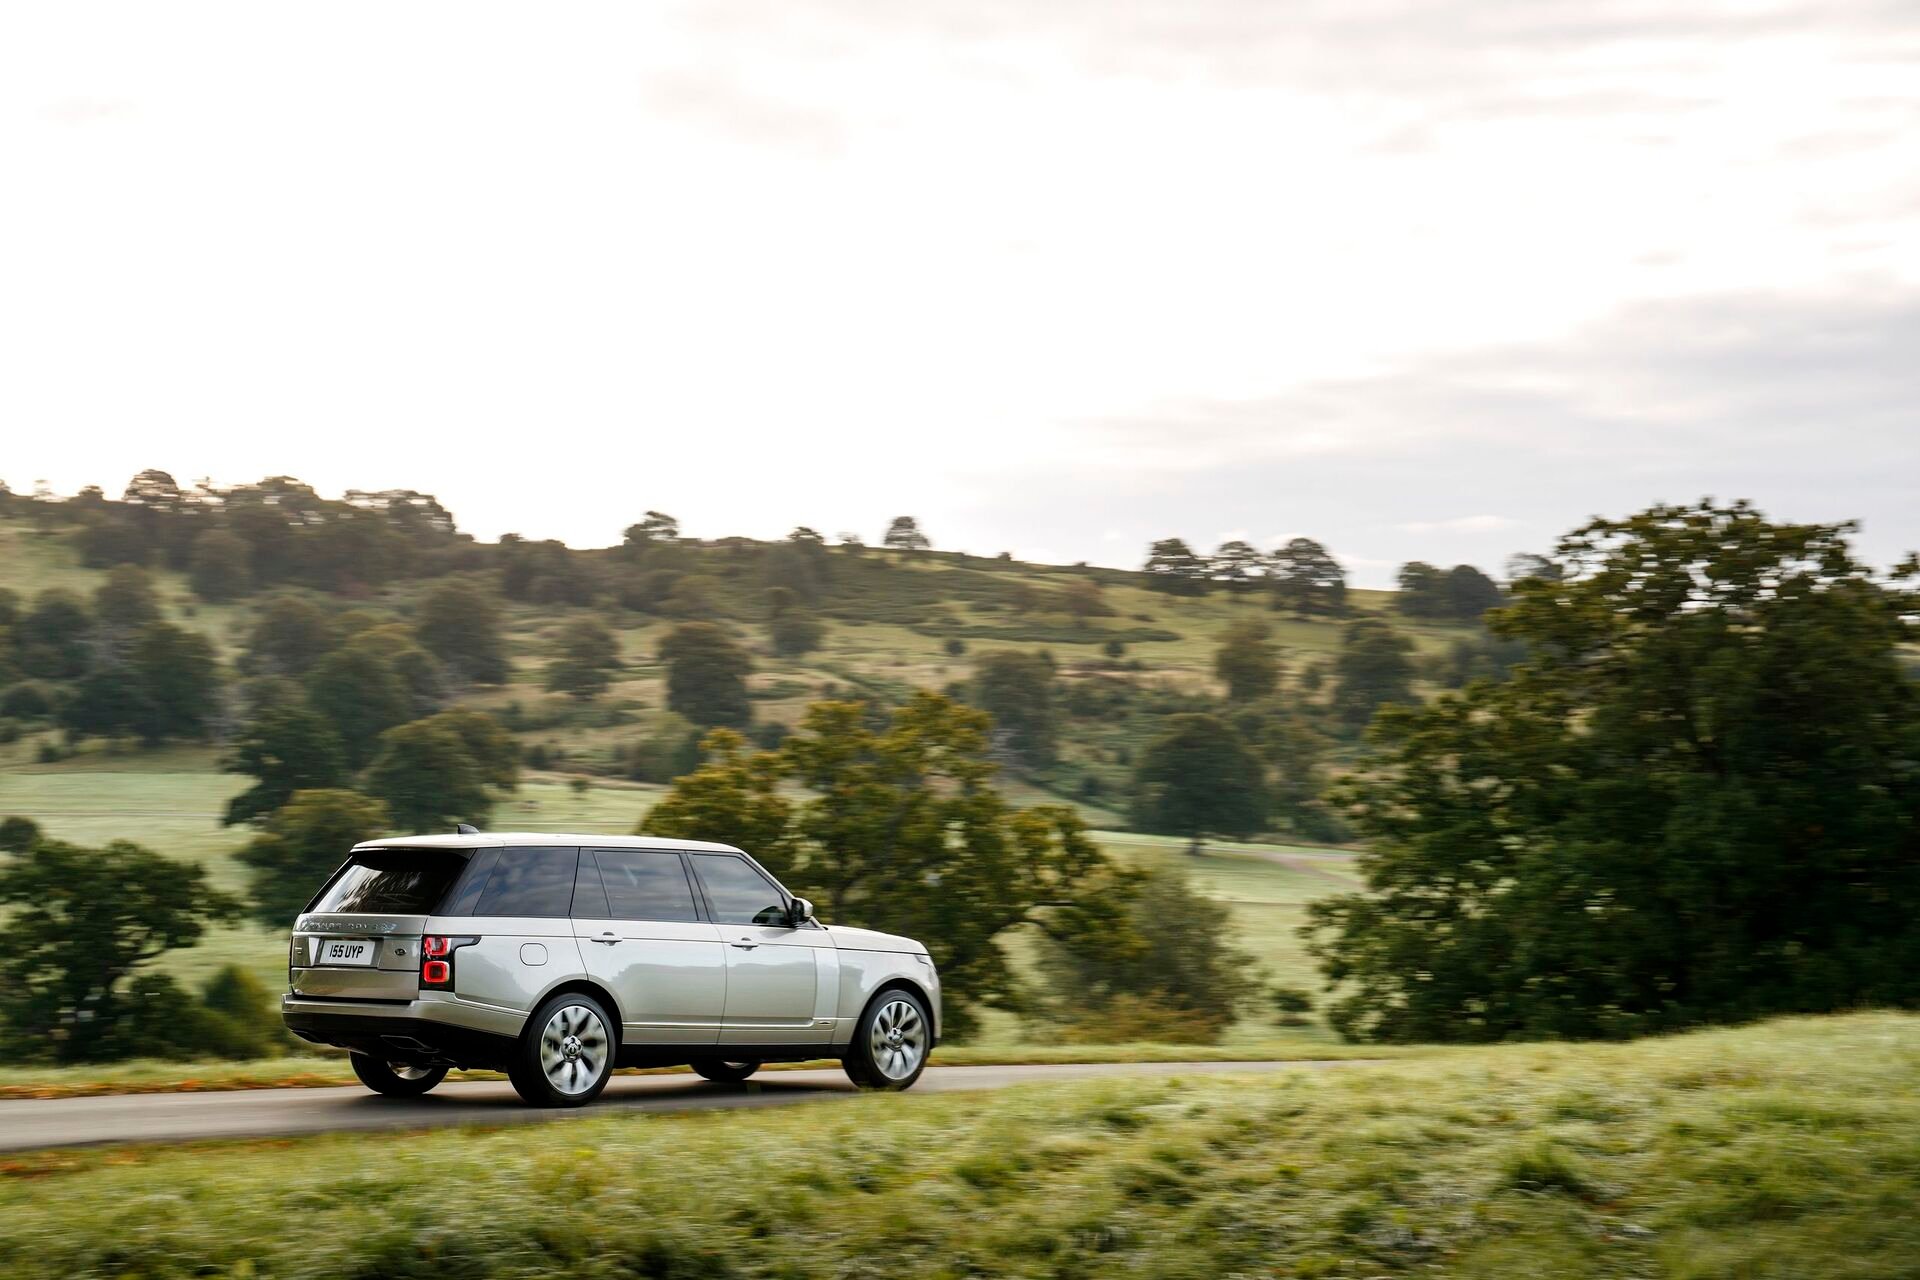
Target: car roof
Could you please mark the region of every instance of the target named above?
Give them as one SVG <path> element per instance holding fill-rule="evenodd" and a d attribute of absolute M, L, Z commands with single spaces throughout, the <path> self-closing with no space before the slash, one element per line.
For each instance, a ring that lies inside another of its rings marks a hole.
<path fill-rule="evenodd" d="M 662 837 L 591 834 L 504 832 L 485 832 L 394 837 L 366 841 L 356 845 L 354 849 L 454 849 L 508 846 L 561 846 L 572 847 L 665 849 L 738 853 L 744 851 L 726 844 Z"/>

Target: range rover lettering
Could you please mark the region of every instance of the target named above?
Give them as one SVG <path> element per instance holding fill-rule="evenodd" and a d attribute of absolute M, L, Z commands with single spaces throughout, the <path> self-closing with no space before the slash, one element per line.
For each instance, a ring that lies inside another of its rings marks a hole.
<path fill-rule="evenodd" d="M 378 1093 L 406 1096 L 426 1093 L 453 1067 L 504 1070 L 523 1100 L 539 1106 L 581 1106 L 600 1094 L 615 1066 L 688 1065 L 711 1081 L 744 1081 L 765 1062 L 836 1058 L 861 1087 L 895 1090 L 914 1084 L 938 1040 L 941 990 L 928 949 L 914 940 L 869 930 L 823 925 L 748 854 L 731 846 L 656 838 L 478 833 L 375 840 L 358 845 L 294 923 L 283 1017 L 291 1031 L 307 1041 L 348 1049 L 358 1078 Z"/>

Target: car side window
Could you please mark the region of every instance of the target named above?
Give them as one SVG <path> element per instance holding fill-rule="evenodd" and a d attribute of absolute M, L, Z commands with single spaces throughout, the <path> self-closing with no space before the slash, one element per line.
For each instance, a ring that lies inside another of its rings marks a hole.
<path fill-rule="evenodd" d="M 573 896 L 579 850 L 572 847 L 501 847 L 493 870 L 472 914 L 476 916 L 539 917 L 568 917 Z"/>
<path fill-rule="evenodd" d="M 789 923 L 787 901 L 779 889 L 743 859 L 731 855 L 696 853 L 691 856 L 715 919 L 718 923 L 777 925 Z"/>
<path fill-rule="evenodd" d="M 678 852 L 628 849 L 602 849 L 589 851 L 598 865 L 613 918 L 656 921 L 693 921 L 698 919 L 692 889 Z"/>

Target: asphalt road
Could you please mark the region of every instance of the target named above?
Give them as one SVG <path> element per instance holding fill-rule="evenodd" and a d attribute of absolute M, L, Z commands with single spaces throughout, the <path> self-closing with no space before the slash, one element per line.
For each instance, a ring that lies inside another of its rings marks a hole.
<path fill-rule="evenodd" d="M 551 1110 L 526 1108 L 505 1082 L 449 1082 L 419 1099 L 384 1098 L 359 1087 L 244 1090 L 0 1102 L 0 1151 L 115 1143 L 164 1143 L 373 1130 L 403 1130 L 462 1124 L 487 1126 L 552 1120 L 626 1110 L 664 1112 L 765 1107 L 852 1096 L 856 1091 L 840 1070 L 769 1071 L 743 1085 L 714 1084 L 688 1074 L 615 1077 L 598 1102 L 584 1109 Z M 1003 1088 L 1021 1083 L 1121 1076 L 1157 1076 L 1318 1069 L 1349 1063 L 1320 1061 L 1091 1064 L 930 1067 L 913 1089 L 914 1094 Z"/>

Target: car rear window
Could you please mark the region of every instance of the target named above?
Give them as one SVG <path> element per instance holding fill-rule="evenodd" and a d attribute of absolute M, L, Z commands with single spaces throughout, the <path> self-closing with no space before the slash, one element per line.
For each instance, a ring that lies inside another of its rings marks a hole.
<path fill-rule="evenodd" d="M 307 909 L 313 912 L 432 914 L 455 883 L 466 864 L 469 852 L 452 850 L 382 849 L 356 852 Z"/>

